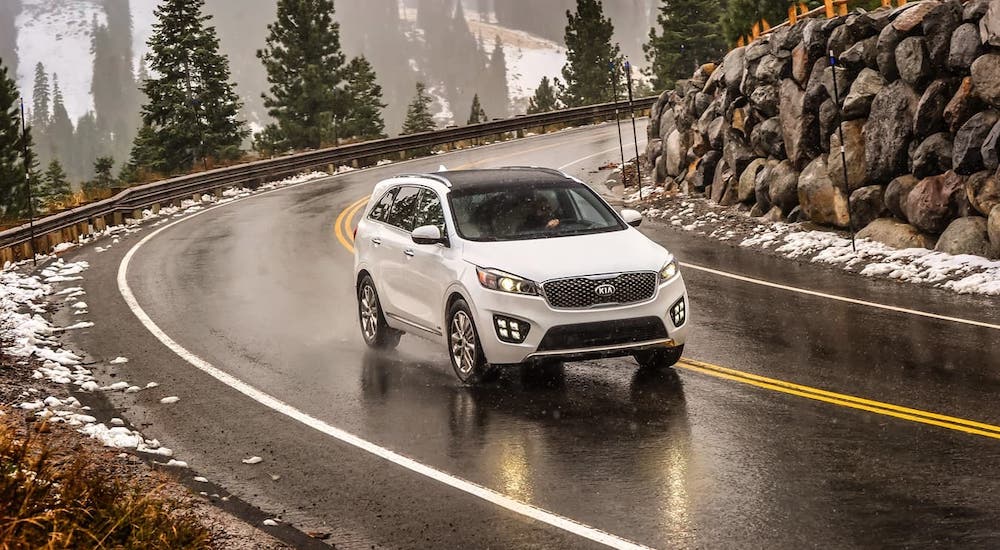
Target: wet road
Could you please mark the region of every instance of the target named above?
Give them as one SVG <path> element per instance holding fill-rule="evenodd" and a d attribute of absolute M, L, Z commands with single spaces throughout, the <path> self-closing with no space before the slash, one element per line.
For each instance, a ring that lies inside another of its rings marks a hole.
<path fill-rule="evenodd" d="M 817 399 L 747 383 L 745 374 L 723 378 L 689 363 L 667 372 L 641 372 L 627 359 L 575 363 L 552 372 L 507 371 L 498 383 L 474 389 L 458 385 L 442 349 L 408 336 L 393 354 L 366 353 L 356 326 L 350 254 L 335 238 L 335 218 L 387 175 L 449 166 L 562 165 L 585 180 L 604 179 L 588 172 L 618 155 L 613 126 L 545 136 L 328 179 L 226 205 L 165 229 L 133 252 L 126 280 L 139 305 L 166 336 L 209 364 L 311 417 L 432 468 L 618 537 L 611 540 L 660 547 L 749 547 L 996 546 L 1000 540 L 1000 444 L 989 427 L 981 435 L 892 415 L 845 406 L 842 398 Z M 594 540 L 506 509 L 366 452 L 267 408 L 187 363 L 137 322 L 115 283 L 123 255 L 155 229 L 148 227 L 105 253 L 78 252 L 91 263 L 85 286 L 95 328 L 72 334 L 74 341 L 99 359 L 127 355 L 128 365 L 103 369 L 136 384 L 158 381 L 158 389 L 116 399 L 131 422 L 158 438 L 205 476 L 302 529 L 329 531 L 338 547 L 596 547 Z M 999 424 L 1000 331 L 798 293 L 799 288 L 998 324 L 996 301 L 968 298 L 928 289 L 863 279 L 813 265 L 797 264 L 647 224 L 646 233 L 669 247 L 685 263 L 787 285 L 787 290 L 685 268 L 694 318 L 686 358 L 801 385 L 990 424 Z M 239 461 L 254 454 L 265 460 L 251 467 Z M 164 395 L 178 395 L 179 404 L 159 405 Z"/>

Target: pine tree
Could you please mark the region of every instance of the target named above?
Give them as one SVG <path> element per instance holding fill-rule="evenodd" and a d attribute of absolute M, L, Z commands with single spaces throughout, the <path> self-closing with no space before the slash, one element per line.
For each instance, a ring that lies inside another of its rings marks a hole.
<path fill-rule="evenodd" d="M 416 95 L 408 107 L 407 116 L 402 129 L 402 135 L 407 135 L 431 131 L 437 128 L 429 108 L 433 100 L 426 93 L 426 86 L 421 82 L 416 83 Z"/>
<path fill-rule="evenodd" d="M 543 77 L 532 98 L 529 99 L 529 105 L 527 110 L 527 114 L 534 114 L 548 112 L 558 109 L 558 102 L 554 86 L 550 84 L 548 77 Z"/>
<path fill-rule="evenodd" d="M 52 115 L 48 130 L 48 136 L 51 146 L 53 159 L 59 159 L 62 165 L 70 171 L 70 176 L 77 180 L 84 179 L 81 174 L 74 173 L 70 167 L 73 158 L 74 146 L 74 127 L 65 106 L 62 92 L 60 88 L 57 75 L 53 73 L 51 77 L 52 87 Z"/>
<path fill-rule="evenodd" d="M 132 25 L 128 0 L 102 0 L 107 22 L 102 25 L 94 22 L 92 30 L 93 79 L 91 89 L 99 131 L 103 140 L 109 144 L 111 154 L 118 162 L 126 159 L 140 123 L 141 97 L 133 70 Z"/>
<path fill-rule="evenodd" d="M 71 196 L 72 192 L 66 174 L 58 160 L 53 159 L 49 164 L 43 178 L 44 184 L 42 194 L 45 206 L 49 211 L 54 210 L 56 206 L 65 204 Z"/>
<path fill-rule="evenodd" d="M 202 13 L 204 0 L 164 0 L 155 11 L 156 21 L 149 43 L 151 76 L 142 87 L 148 100 L 142 111 L 143 124 L 149 127 L 153 139 L 135 140 L 131 160 L 142 158 L 155 159 L 149 168 L 164 173 L 172 173 L 190 169 L 198 160 L 237 158 L 242 141 L 248 134 L 245 124 L 237 118 L 241 105 L 230 78 L 227 58 L 219 53 L 219 44 L 214 28 L 208 24 L 211 18 Z M 137 150 L 141 145 L 149 150 Z"/>
<path fill-rule="evenodd" d="M 8 76 L 7 68 L 0 63 L 0 210 L 5 219 L 19 219 L 27 210 L 28 205 L 23 160 L 21 156 L 24 144 L 24 137 L 21 130 L 21 118 L 19 96 L 14 80 Z"/>
<path fill-rule="evenodd" d="M 341 50 L 339 35 L 339 24 L 333 21 L 334 7 L 332 0 L 278 0 L 276 21 L 269 25 L 265 48 L 257 53 L 268 73 L 269 91 L 263 101 L 276 123 L 269 126 L 267 134 L 275 150 L 320 148 L 324 134 L 332 134 L 332 118 L 343 118 L 346 113 L 344 93 L 338 89 L 344 77 L 345 57 Z"/>
<path fill-rule="evenodd" d="M 348 101 L 349 110 L 344 122 L 344 135 L 365 139 L 375 139 L 385 137 L 385 124 L 382 117 L 382 109 L 387 105 L 382 102 L 382 89 L 376 80 L 376 75 L 371 65 L 364 56 L 352 59 L 346 68 L 346 84 L 345 91 Z"/>
<path fill-rule="evenodd" d="M 17 46 L 18 30 L 16 24 L 16 19 L 22 9 L 21 0 L 4 0 L 0 2 L 0 65 L 4 65 L 8 68 L 9 74 L 15 77 L 18 73 L 18 65 Z"/>
<path fill-rule="evenodd" d="M 50 93 L 48 76 L 43 65 L 40 61 L 36 66 L 35 71 L 33 94 L 31 123 L 33 128 L 37 131 L 44 128 L 48 125 L 50 118 Z"/>
<path fill-rule="evenodd" d="M 78 174 L 79 179 L 85 181 L 93 177 L 94 171 L 93 163 L 96 158 L 106 155 L 109 148 L 99 131 L 96 115 L 91 111 L 80 117 L 77 121 L 73 139 L 73 171 Z"/>
<path fill-rule="evenodd" d="M 489 121 L 488 120 L 486 113 L 480 103 L 478 93 L 473 98 L 470 115 L 467 124 L 477 124 Z"/>
<path fill-rule="evenodd" d="M 565 42 L 567 49 L 567 62 L 562 71 L 565 82 L 560 94 L 562 103 L 570 107 L 574 107 L 607 102 L 612 99 L 609 68 L 613 63 L 617 65 L 622 61 L 619 47 L 611 42 L 615 30 L 610 20 L 604 17 L 602 3 L 598 0 L 578 0 L 576 13 L 566 12 L 568 23 L 565 30 Z"/>
<path fill-rule="evenodd" d="M 117 181 L 112 174 L 114 166 L 114 159 L 109 156 L 103 156 L 97 158 L 94 162 L 94 178 L 84 184 L 84 190 L 89 191 L 108 189 L 114 187 Z"/>
<path fill-rule="evenodd" d="M 724 50 L 724 45 L 715 16 L 719 5 L 711 0 L 663 0 L 657 20 L 662 33 L 658 35 L 655 27 L 649 32 L 649 41 L 644 47 L 647 59 L 650 63 L 654 87 L 661 90 L 672 87 L 676 80 L 689 77 L 697 67 L 720 56 Z"/>
<path fill-rule="evenodd" d="M 509 95 L 506 60 L 502 42 L 498 34 L 495 40 L 494 48 L 490 58 L 489 68 L 487 72 L 488 94 L 484 94 L 489 111 L 502 118 L 507 118 L 509 111 Z"/>

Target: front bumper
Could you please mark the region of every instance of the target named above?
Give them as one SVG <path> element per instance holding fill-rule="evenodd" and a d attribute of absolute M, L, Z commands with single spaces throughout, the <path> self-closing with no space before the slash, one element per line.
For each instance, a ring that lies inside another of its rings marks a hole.
<path fill-rule="evenodd" d="M 487 290 L 477 286 L 472 297 L 475 318 L 482 347 L 488 361 L 494 364 L 513 364 L 539 359 L 579 360 L 583 359 L 631 355 L 635 352 L 663 347 L 675 347 L 685 344 L 690 317 L 686 290 L 682 277 L 678 275 L 670 281 L 660 286 L 652 299 L 643 303 L 570 310 L 552 309 L 543 297 L 516 295 Z M 498 335 L 494 320 L 495 316 L 516 319 L 530 324 L 530 329 L 523 343 L 503 342 Z M 679 325 L 674 323 L 669 310 L 682 300 L 685 318 Z M 600 327 L 609 327 L 610 333 L 606 335 L 582 333 Z M 575 327 L 582 327 L 580 337 L 574 337 Z"/>

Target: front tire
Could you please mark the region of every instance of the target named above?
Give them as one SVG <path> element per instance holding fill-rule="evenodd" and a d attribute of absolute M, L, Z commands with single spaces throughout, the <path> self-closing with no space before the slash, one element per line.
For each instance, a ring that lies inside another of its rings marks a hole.
<path fill-rule="evenodd" d="M 634 357 L 641 368 L 648 369 L 659 369 L 668 368 L 674 365 L 681 359 L 684 348 L 683 344 L 679 346 L 642 351 L 634 353 Z"/>
<path fill-rule="evenodd" d="M 390 350 L 395 348 L 399 342 L 401 333 L 389 327 L 384 316 L 375 286 L 370 276 L 366 275 L 358 288 L 358 310 L 362 336 L 367 346 L 374 349 Z"/>
<path fill-rule="evenodd" d="M 450 361 L 457 376 L 464 384 L 477 384 L 492 379 L 496 371 L 494 367 L 487 362 L 481 346 L 477 330 L 469 307 L 463 299 L 458 299 L 450 306 L 448 314 L 448 349 Z"/>

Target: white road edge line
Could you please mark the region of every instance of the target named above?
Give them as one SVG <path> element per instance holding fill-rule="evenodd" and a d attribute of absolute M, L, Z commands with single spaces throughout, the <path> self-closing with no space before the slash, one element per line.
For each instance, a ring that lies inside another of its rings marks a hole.
<path fill-rule="evenodd" d="M 1000 325 L 973 320 L 942 315 L 863 300 L 834 295 L 821 292 L 784 285 L 718 270 L 688 263 L 680 262 L 682 267 L 704 272 L 744 282 L 797 293 L 848 303 L 912 315 L 996 330 L 1000 330 Z"/>
<path fill-rule="evenodd" d="M 169 349 L 188 363 L 226 385 L 265 406 L 322 433 L 409 470 L 518 514 L 611 548 L 634 550 L 650 550 L 648 547 L 532 505 L 524 503 L 472 482 L 423 464 L 319 420 L 217 368 L 180 345 L 157 326 L 139 304 L 127 281 L 128 267 L 136 252 L 145 244 L 160 233 L 176 225 L 213 210 L 267 194 L 330 178 L 319 178 L 313 180 L 275 189 L 205 209 L 166 225 L 147 235 L 127 252 L 120 264 L 117 276 L 117 286 L 128 307 L 149 332 Z"/>

